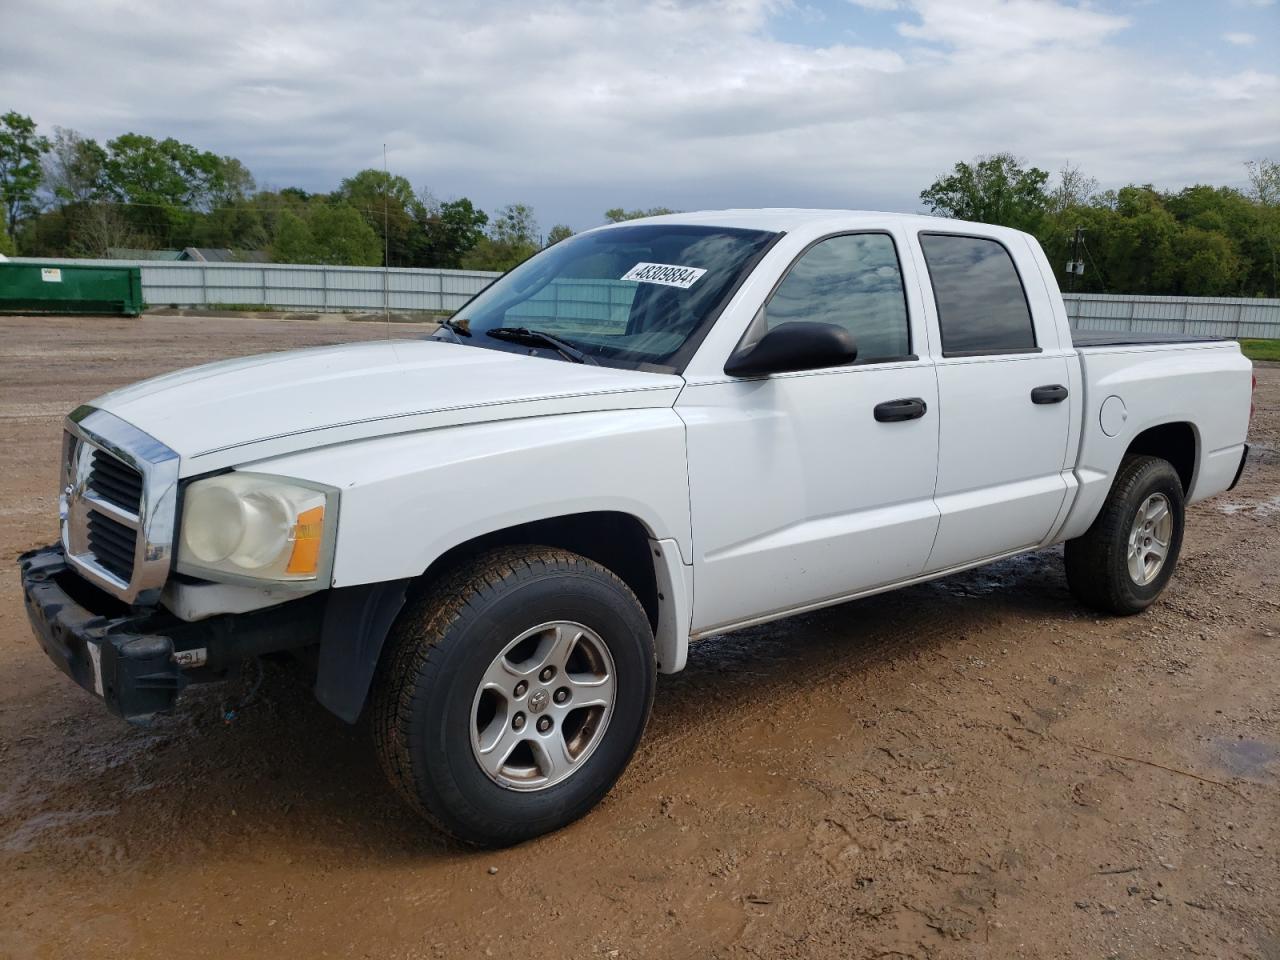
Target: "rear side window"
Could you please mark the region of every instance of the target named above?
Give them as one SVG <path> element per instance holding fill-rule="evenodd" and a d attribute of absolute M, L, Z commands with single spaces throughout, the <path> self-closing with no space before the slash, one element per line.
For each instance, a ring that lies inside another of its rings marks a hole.
<path fill-rule="evenodd" d="M 765 320 L 768 330 L 789 321 L 814 321 L 840 325 L 852 333 L 858 348 L 858 362 L 872 362 L 903 358 L 910 354 L 908 319 L 902 277 L 893 240 L 887 234 L 869 233 L 834 236 L 813 245 L 796 261 L 765 307 Z"/>
<path fill-rule="evenodd" d="M 921 234 L 920 239 L 930 275 L 940 322 L 943 354 L 947 356 L 974 354 L 1032 352 L 1036 347 L 1033 325 L 1025 293 L 1011 257 L 1003 245 L 991 239 L 942 234 Z"/>

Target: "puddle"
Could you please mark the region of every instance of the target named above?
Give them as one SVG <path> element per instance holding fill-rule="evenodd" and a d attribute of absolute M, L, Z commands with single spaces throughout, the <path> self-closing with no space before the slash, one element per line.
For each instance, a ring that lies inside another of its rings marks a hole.
<path fill-rule="evenodd" d="M 1276 495 L 1264 501 L 1230 501 L 1217 504 L 1217 509 L 1222 513 L 1228 515 L 1244 514 L 1264 518 L 1280 512 L 1280 495 Z"/>
<path fill-rule="evenodd" d="M 1234 775 L 1253 780 L 1274 779 L 1280 771 L 1280 747 L 1263 741 L 1219 738 L 1212 742 L 1214 757 L 1218 765 Z"/>

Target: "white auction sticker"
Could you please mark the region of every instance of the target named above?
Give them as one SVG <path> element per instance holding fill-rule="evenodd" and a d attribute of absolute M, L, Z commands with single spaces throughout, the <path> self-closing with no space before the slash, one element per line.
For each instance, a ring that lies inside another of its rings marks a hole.
<path fill-rule="evenodd" d="M 708 271 L 704 269 L 684 266 L 640 262 L 623 275 L 622 280 L 652 283 L 676 287 L 682 289 L 688 289 Z"/>
<path fill-rule="evenodd" d="M 42 268 L 41 273 L 42 280 L 45 282 L 62 282 L 62 277 L 60 268 Z"/>

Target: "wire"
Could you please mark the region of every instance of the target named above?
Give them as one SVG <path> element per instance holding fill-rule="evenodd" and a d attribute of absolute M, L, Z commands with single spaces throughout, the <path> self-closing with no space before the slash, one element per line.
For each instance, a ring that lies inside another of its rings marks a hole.
<path fill-rule="evenodd" d="M 1098 265 L 1088 248 L 1087 244 L 1082 235 L 1081 240 L 1081 244 L 1089 261 L 1097 272 L 1102 282 L 1103 289 L 1102 292 L 1106 293 L 1109 286 L 1106 280 L 1104 273 Z"/>
<path fill-rule="evenodd" d="M 100 198 L 51 204 L 49 207 L 34 214 L 29 214 L 28 218 L 55 211 L 70 212 L 73 208 L 79 213 L 92 206 L 101 205 L 116 207 L 135 207 L 173 210 L 191 214 L 207 214 L 224 211 L 248 211 L 291 212 L 304 208 L 314 200 L 330 202 L 333 194 L 317 193 L 297 202 L 277 201 L 267 203 L 249 196 L 235 203 L 211 206 L 193 206 L 181 204 L 154 203 L 138 201 L 124 201 Z M 345 204 L 362 213 L 377 216 L 384 213 L 384 209 L 356 205 L 348 200 L 338 199 L 334 202 Z M 441 222 L 438 216 L 430 214 L 423 220 L 429 223 Z M 415 197 L 418 203 L 424 202 Z"/>

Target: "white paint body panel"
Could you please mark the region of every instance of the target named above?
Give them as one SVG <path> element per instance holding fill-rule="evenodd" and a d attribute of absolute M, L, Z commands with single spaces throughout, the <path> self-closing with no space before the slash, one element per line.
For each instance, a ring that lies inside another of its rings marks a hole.
<path fill-rule="evenodd" d="M 1197 463 L 1188 498 L 1191 503 L 1225 491 L 1234 479 L 1246 439 L 1251 398 L 1251 364 L 1233 341 L 1090 348 L 1079 351 L 1086 385 L 1083 440 L 1075 469 L 1081 486 L 1064 526 L 1055 539 L 1068 539 L 1084 532 L 1098 513 L 1110 487 L 1111 479 L 1132 439 L 1146 429 L 1163 423 L 1184 422 L 1192 424 L 1197 440 Z M 1101 406 L 1112 395 L 1121 398 L 1127 414 L 1115 436 L 1109 436 L 1101 429 Z"/>
<path fill-rule="evenodd" d="M 636 516 L 654 539 L 673 541 L 686 559 L 692 553 L 683 423 L 670 408 L 599 412 L 484 423 L 384 437 L 292 454 L 252 464 L 253 471 L 307 478 L 342 490 L 333 586 L 346 586 L 417 576 L 447 550 L 481 535 L 531 521 L 585 512 L 614 511 Z"/>
<path fill-rule="evenodd" d="M 691 505 L 697 522 L 694 559 L 697 588 L 693 629 L 698 633 L 754 616 L 848 593 L 851 588 L 912 578 L 922 570 L 937 531 L 938 512 L 933 500 L 938 434 L 936 414 L 904 423 L 878 423 L 871 414 L 875 403 L 905 397 L 923 397 L 932 411 L 937 405 L 936 381 L 930 365 L 917 362 L 693 385 L 682 394 L 676 409 L 687 425 Z"/>
<path fill-rule="evenodd" d="M 1223 491 L 1235 475 L 1247 429 L 1250 363 L 1226 342 L 1075 349 L 1051 268 L 1034 240 L 1014 230 L 921 217 L 841 211 L 763 210 L 672 215 L 663 220 L 784 232 L 737 290 L 680 376 L 581 365 L 436 341 L 389 341 L 268 355 L 182 371 L 112 393 L 95 403 L 179 451 L 183 478 L 235 467 L 328 484 L 341 490 L 332 585 L 343 586 L 418 576 L 446 551 L 471 539 L 529 521 L 591 511 L 617 511 L 636 517 L 648 533 L 661 603 L 656 634 L 662 670 L 681 669 L 689 638 L 910 583 L 1083 533 L 1098 513 L 1123 454 L 1139 431 L 1162 423 L 1189 422 L 1199 443 L 1191 500 Z M 724 364 L 776 284 L 807 245 L 832 234 L 868 230 L 891 234 L 902 266 L 914 359 L 748 379 L 726 377 Z M 1001 240 L 1015 259 L 1031 308 L 1039 352 L 1014 356 L 943 357 L 931 285 L 917 237 L 920 231 L 964 233 Z M 929 408 L 920 420 L 885 424 L 870 415 L 876 402 L 920 396 Z M 227 609 L 243 609 L 246 592 L 211 590 L 180 605 L 192 616 L 209 614 L 225 594 Z M 1127 414 L 1112 437 L 1100 428 L 1100 406 L 1110 395 L 1121 398 Z M 1055 405 L 1031 405 L 1032 387 L 1061 383 L 1069 400 Z"/>
<path fill-rule="evenodd" d="M 679 377 L 599 367 L 421 339 L 359 343 L 278 353 L 209 364 L 154 378 L 109 394 L 93 402 L 157 438 L 166 436 L 181 458 L 181 476 L 190 476 L 294 451 L 457 425 L 569 413 L 670 405 L 683 383 Z"/>

